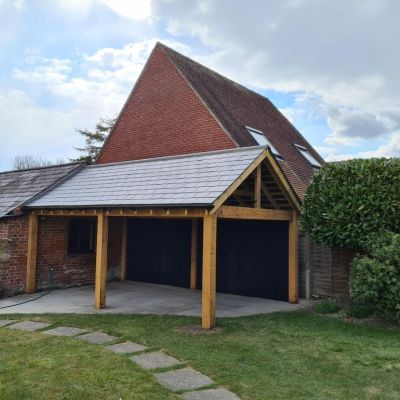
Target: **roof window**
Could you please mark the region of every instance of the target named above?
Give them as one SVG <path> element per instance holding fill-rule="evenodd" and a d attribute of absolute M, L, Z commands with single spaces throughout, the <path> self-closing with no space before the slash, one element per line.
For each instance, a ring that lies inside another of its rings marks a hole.
<path fill-rule="evenodd" d="M 264 146 L 268 146 L 273 154 L 278 157 L 282 158 L 282 157 L 275 147 L 272 144 L 266 137 L 262 131 L 246 126 L 247 131 L 248 131 L 258 144 Z"/>
<path fill-rule="evenodd" d="M 303 156 L 311 165 L 313 167 L 317 168 L 321 168 L 321 166 L 320 162 L 316 160 L 313 155 L 309 152 L 307 148 L 296 144 L 294 144 L 297 149 Z"/>

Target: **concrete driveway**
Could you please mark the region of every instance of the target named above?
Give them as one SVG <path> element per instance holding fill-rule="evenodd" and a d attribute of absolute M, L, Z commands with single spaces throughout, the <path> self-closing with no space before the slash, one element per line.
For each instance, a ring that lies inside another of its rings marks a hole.
<path fill-rule="evenodd" d="M 23 304 L 1 309 L 1 307 L 12 305 L 36 298 L 42 293 L 17 296 L 0 300 L 0 314 L 19 313 L 29 314 L 50 313 L 105 314 L 109 313 L 120 314 L 160 314 L 194 316 L 201 316 L 201 291 L 175 287 L 130 281 L 112 282 L 107 284 L 107 308 L 100 310 L 94 309 L 94 286 L 85 286 L 74 288 L 53 290 L 48 294 L 38 299 Z M 286 302 L 257 298 L 225 294 L 217 294 L 217 317 L 234 317 L 258 314 L 297 310 L 305 306 L 305 301 L 294 305 Z"/>

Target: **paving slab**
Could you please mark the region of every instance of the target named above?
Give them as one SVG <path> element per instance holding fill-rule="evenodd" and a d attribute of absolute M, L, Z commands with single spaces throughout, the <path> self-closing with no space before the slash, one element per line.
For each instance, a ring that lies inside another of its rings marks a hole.
<path fill-rule="evenodd" d="M 126 342 L 122 343 L 119 343 L 112 345 L 107 346 L 106 348 L 115 353 L 122 354 L 130 353 L 134 353 L 143 351 L 147 349 L 148 348 L 144 346 L 133 342 Z"/>
<path fill-rule="evenodd" d="M 153 352 L 155 353 L 150 353 L 131 357 L 130 359 L 137 364 L 143 368 L 148 370 L 152 369 L 165 368 L 174 366 L 182 364 L 179 360 L 166 354 L 162 352 Z"/>
<path fill-rule="evenodd" d="M 63 327 L 58 327 L 50 330 L 44 331 L 43 332 L 44 334 L 52 336 L 73 336 L 87 332 L 87 330 L 79 328 L 73 327 L 67 327 L 61 326 Z"/>
<path fill-rule="evenodd" d="M 94 333 L 84 334 L 86 335 L 77 336 L 77 338 L 94 344 L 102 344 L 110 342 L 118 338 L 115 337 L 104 333 L 98 332 L 92 332 Z"/>
<path fill-rule="evenodd" d="M 0 327 L 4 327 L 12 323 L 17 322 L 17 320 L 0 320 Z"/>
<path fill-rule="evenodd" d="M 185 368 L 177 370 L 154 374 L 154 375 L 160 384 L 169 389 L 176 392 L 177 391 L 194 390 L 199 388 L 213 384 L 214 382 L 208 377 L 191 368 Z"/>
<path fill-rule="evenodd" d="M 225 389 L 209 389 L 207 390 L 203 390 L 192 392 L 188 392 L 181 395 L 181 398 L 185 400 L 240 400 L 240 398 L 235 394 Z"/>
<path fill-rule="evenodd" d="M 7 326 L 8 329 L 12 329 L 24 331 L 34 331 L 48 327 L 51 324 L 47 323 L 30 321 L 22 321 L 17 323 L 10 325 Z"/>

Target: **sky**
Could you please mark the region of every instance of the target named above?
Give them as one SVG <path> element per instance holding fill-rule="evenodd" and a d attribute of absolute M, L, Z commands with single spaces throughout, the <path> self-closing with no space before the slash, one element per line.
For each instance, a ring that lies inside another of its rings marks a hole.
<path fill-rule="evenodd" d="M 400 156 L 400 23 L 400 0 L 97 0 L 0 0 L 0 170 L 10 169 L 13 158 L 18 155 L 30 155 L 54 162 L 60 159 L 68 160 L 78 156 L 74 147 L 82 146 L 82 139 L 75 129 L 81 128 L 93 129 L 99 118 L 117 116 L 155 43 L 159 41 L 269 98 L 287 117 L 327 161 L 355 158 Z"/>

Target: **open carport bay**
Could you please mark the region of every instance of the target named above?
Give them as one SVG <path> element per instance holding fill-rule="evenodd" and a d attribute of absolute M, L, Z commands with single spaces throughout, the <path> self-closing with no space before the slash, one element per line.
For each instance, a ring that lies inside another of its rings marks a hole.
<path fill-rule="evenodd" d="M 288 222 L 281 221 L 219 220 L 217 230 L 217 292 L 287 301 L 288 293 Z M 191 243 L 192 221 L 183 219 L 129 219 L 128 224 L 128 244 L 127 279 L 137 281 L 182 287 L 190 287 Z M 197 288 L 201 289 L 201 275 L 202 255 L 200 250 L 197 254 Z M 202 225 L 200 221 L 197 225 L 198 248 L 202 249 Z"/>

